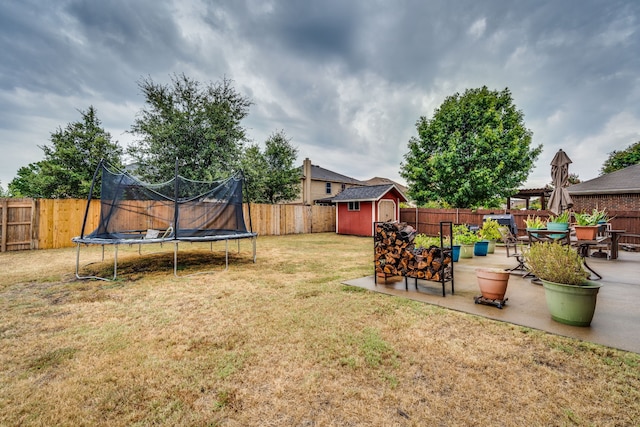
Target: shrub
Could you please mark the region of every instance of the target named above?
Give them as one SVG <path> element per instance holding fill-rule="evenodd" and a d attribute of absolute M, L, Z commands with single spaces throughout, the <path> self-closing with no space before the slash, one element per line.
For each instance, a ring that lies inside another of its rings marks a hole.
<path fill-rule="evenodd" d="M 529 249 L 524 252 L 524 258 L 528 267 L 534 275 L 541 279 L 552 282 L 571 285 L 582 285 L 586 283 L 588 274 L 583 268 L 583 261 L 577 251 L 569 246 L 555 242 L 534 243 Z"/>

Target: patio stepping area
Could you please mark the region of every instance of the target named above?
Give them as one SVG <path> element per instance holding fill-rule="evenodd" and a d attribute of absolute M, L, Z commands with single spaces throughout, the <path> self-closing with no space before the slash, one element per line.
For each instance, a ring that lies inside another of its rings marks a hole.
<path fill-rule="evenodd" d="M 552 320 L 547 309 L 543 287 L 517 274 L 511 274 L 506 295 L 508 300 L 502 309 L 492 306 L 475 303 L 474 297 L 480 295 L 475 275 L 475 269 L 480 267 L 509 268 L 516 266 L 514 258 L 507 258 L 504 247 L 497 247 L 495 253 L 486 256 L 463 259 L 455 263 L 454 271 L 455 279 L 455 294 L 451 295 L 451 286 L 447 284 L 447 295 L 443 298 L 440 283 L 419 280 L 417 291 L 413 279 L 409 279 L 409 289 L 405 290 L 404 278 L 393 278 L 386 281 L 380 280 L 375 284 L 373 275 L 344 282 L 345 285 L 355 286 L 390 295 L 403 297 L 451 309 L 578 339 L 640 354 L 640 253 L 620 251 L 618 260 L 611 260 L 589 257 L 588 264 L 602 276 L 595 315 L 590 327 L 578 327 L 565 325 Z"/>

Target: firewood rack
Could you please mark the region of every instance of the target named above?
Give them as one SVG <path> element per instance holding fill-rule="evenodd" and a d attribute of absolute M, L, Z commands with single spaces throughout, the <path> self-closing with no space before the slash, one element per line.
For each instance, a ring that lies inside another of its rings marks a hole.
<path fill-rule="evenodd" d="M 374 223 L 374 281 L 377 286 L 379 275 L 383 276 L 386 284 L 387 277 L 403 276 L 405 280 L 405 289 L 408 290 L 408 279 L 413 278 L 417 292 L 419 291 L 417 279 L 441 283 L 443 297 L 446 296 L 446 283 L 451 281 L 451 293 L 454 294 L 454 271 L 452 247 L 444 245 L 445 235 L 445 230 L 448 226 L 449 243 L 453 241 L 453 222 L 443 220 L 440 224 L 440 247 L 433 246 L 427 249 L 427 261 L 415 259 L 423 255 L 416 255 L 416 250 L 413 241 L 416 231 L 408 234 L 404 228 L 401 237 L 405 240 L 399 246 L 395 243 L 397 235 L 389 236 L 389 229 L 394 234 L 393 228 L 388 223 L 378 222 Z"/>

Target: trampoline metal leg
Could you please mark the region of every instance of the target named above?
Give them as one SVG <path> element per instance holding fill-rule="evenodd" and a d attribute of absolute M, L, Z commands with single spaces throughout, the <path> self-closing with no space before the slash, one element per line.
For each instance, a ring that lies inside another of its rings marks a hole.
<path fill-rule="evenodd" d="M 177 272 L 177 257 L 178 247 L 178 243 L 176 240 L 174 243 L 174 276 L 177 277 L 178 277 Z"/>
<path fill-rule="evenodd" d="M 118 245 L 115 245 L 114 260 L 114 272 L 113 279 L 111 279 L 95 276 L 80 276 L 79 271 L 80 246 L 82 244 L 78 243 L 77 242 L 76 259 L 76 265 L 75 274 L 76 278 L 80 280 L 89 279 L 94 279 L 106 281 L 115 281 L 117 277 L 117 263 L 118 249 Z M 102 261 L 104 261 L 104 245 L 102 245 Z"/>
<path fill-rule="evenodd" d="M 257 237 L 253 236 L 255 237 L 252 237 L 253 249 L 253 263 L 256 263 L 256 245 Z"/>
<path fill-rule="evenodd" d="M 118 252 L 118 245 L 115 245 L 114 258 L 114 274 L 113 279 L 115 282 L 117 275 L 117 270 Z"/>
<path fill-rule="evenodd" d="M 79 261 L 80 247 L 80 243 L 77 243 L 76 258 L 76 262 L 75 275 L 77 279 L 81 279 L 81 277 L 79 275 Z"/>

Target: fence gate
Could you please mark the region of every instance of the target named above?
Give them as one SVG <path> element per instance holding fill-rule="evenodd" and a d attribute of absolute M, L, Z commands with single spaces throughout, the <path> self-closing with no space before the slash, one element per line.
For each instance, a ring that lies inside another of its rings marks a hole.
<path fill-rule="evenodd" d="M 33 238 L 36 211 L 35 206 L 35 200 L 31 199 L 0 199 L 0 252 L 19 250 L 34 249 Z"/>

